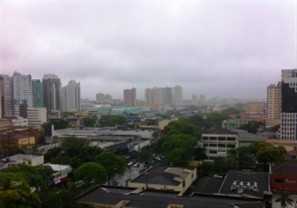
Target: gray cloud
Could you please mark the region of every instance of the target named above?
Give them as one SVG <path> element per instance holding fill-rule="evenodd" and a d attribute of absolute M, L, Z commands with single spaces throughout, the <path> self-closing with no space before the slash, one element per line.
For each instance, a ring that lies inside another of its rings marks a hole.
<path fill-rule="evenodd" d="M 143 97 L 144 89 L 148 87 L 161 86 L 173 86 L 178 84 L 184 87 L 186 97 L 190 97 L 194 93 L 212 96 L 218 95 L 223 96 L 265 98 L 267 84 L 276 83 L 280 78 L 280 70 L 284 68 L 294 68 L 296 56 L 295 33 L 296 22 L 295 17 L 294 2 L 257 2 L 253 1 L 223 2 L 182 2 L 176 1 L 168 2 L 104 2 L 100 1 L 84 2 L 67 1 L 63 2 L 23 2 L 3 1 L 2 6 L 2 29 L 1 34 L 2 44 L 2 66 L 1 73 L 12 74 L 13 71 L 30 74 L 35 78 L 41 78 L 44 73 L 56 73 L 66 84 L 71 78 L 81 82 L 82 92 L 83 97 L 94 98 L 97 92 L 111 93 L 116 97 L 122 98 L 122 88 L 137 87 L 139 97 Z"/>

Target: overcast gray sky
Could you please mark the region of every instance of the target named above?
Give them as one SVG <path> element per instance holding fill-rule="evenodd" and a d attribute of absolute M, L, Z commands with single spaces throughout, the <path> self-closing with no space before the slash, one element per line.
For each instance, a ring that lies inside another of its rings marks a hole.
<path fill-rule="evenodd" d="M 296 63 L 296 30 L 297 26 L 296 19 L 297 0 L 287 1 L 254 1 L 250 0 L 220 1 L 66 1 L 25 1 L 2 0 L 0 7 L 1 23 L 1 54 L 0 73 L 11 75 L 15 71 L 25 74 L 31 74 L 34 79 L 41 79 L 43 74 L 52 73 L 57 74 L 61 79 L 64 86 L 71 78 L 81 83 L 81 93 L 83 98 L 95 99 L 95 94 L 99 92 L 112 94 L 114 98 L 122 98 L 124 88 L 137 88 L 137 97 L 143 98 L 145 88 L 181 85 L 184 89 L 184 98 L 190 98 L 192 94 L 204 94 L 208 97 L 219 96 L 249 98 L 265 98 L 267 84 L 279 82 L 281 75 L 281 69 L 297 68 Z"/>

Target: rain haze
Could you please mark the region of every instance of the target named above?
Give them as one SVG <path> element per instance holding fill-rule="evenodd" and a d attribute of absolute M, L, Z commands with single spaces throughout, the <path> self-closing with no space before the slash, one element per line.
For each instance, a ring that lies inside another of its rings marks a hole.
<path fill-rule="evenodd" d="M 15 70 L 23 74 L 31 74 L 33 79 L 41 79 L 44 74 L 54 73 L 60 77 L 64 86 L 71 78 L 81 83 L 81 92 L 82 98 L 95 99 L 95 94 L 100 92 L 110 94 L 115 98 L 123 98 L 123 88 L 137 88 L 137 98 L 144 99 L 144 88 L 182 86 L 184 90 L 184 98 L 190 98 L 192 94 L 205 94 L 208 98 L 214 96 L 245 98 L 265 99 L 267 85 L 279 82 L 281 78 L 281 69 L 289 69 L 296 68 L 296 52 L 297 26 L 296 19 L 297 1 L 142 1 L 5 1 L 0 1 L 1 7 L 1 56 L 0 73 L 12 75 Z"/>

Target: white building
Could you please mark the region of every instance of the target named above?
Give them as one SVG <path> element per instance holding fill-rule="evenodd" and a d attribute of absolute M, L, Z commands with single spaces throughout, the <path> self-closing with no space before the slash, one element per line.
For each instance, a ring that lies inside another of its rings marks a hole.
<path fill-rule="evenodd" d="M 32 88 L 31 75 L 23 75 L 19 73 L 15 72 L 13 75 L 12 80 L 13 100 L 13 112 L 15 116 L 24 116 L 20 114 L 21 109 L 20 109 L 22 104 L 23 105 L 26 107 L 32 107 Z"/>
<path fill-rule="evenodd" d="M 176 106 L 181 106 L 183 103 L 183 88 L 180 86 L 178 85 L 174 87 L 173 90 L 173 104 Z"/>
<path fill-rule="evenodd" d="M 207 133 L 202 134 L 202 139 L 197 143 L 201 146 L 205 148 L 207 157 L 210 159 L 212 159 L 216 157 L 226 157 L 229 150 L 233 149 L 238 147 L 239 143 L 238 142 L 238 134 L 235 132 L 231 131 L 227 129 L 214 129 L 206 132 Z"/>
<path fill-rule="evenodd" d="M 21 154 L 18 154 L 14 155 L 4 159 L 2 160 L 6 162 L 6 166 L 8 166 L 20 164 L 25 164 L 33 166 L 42 165 L 44 162 L 44 156 L 42 155 L 31 155 Z"/>
<path fill-rule="evenodd" d="M 16 117 L 11 119 L 12 126 L 15 127 L 28 127 L 28 120 L 27 118 L 23 118 L 23 117 L 18 116 Z"/>
<path fill-rule="evenodd" d="M 68 85 L 62 88 L 61 91 L 61 110 L 64 112 L 79 112 L 80 110 L 80 83 L 73 80 L 68 81 Z"/>
<path fill-rule="evenodd" d="M 45 123 L 47 120 L 47 112 L 46 108 L 35 108 L 29 107 L 28 109 L 27 107 L 27 112 L 28 126 L 33 128 L 40 129 L 43 123 Z"/>

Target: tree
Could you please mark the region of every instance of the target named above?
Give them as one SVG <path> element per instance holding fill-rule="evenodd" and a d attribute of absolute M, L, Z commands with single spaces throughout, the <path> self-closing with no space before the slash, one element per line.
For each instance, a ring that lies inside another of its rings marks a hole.
<path fill-rule="evenodd" d="M 84 139 L 76 137 L 67 137 L 63 139 L 61 146 L 62 150 L 64 150 L 66 155 L 71 156 L 76 155 L 84 148 L 88 147 L 89 145 L 89 141 L 86 139 Z"/>
<path fill-rule="evenodd" d="M 126 163 L 124 158 L 113 153 L 109 152 L 103 152 L 96 158 L 96 162 L 100 163 L 107 171 L 108 181 L 109 183 L 113 176 L 114 176 L 117 174 L 121 175 L 122 174 L 123 174 L 126 168 Z"/>
<path fill-rule="evenodd" d="M 152 159 L 152 153 L 149 151 L 145 149 L 142 149 L 141 151 L 137 153 L 137 155 L 138 161 L 143 162 L 144 162 L 148 161 Z"/>
<path fill-rule="evenodd" d="M 229 118 L 227 115 L 220 113 L 211 113 L 207 116 L 206 120 L 210 123 L 210 126 L 214 128 L 219 128 L 221 127 L 222 121 L 223 121 Z"/>
<path fill-rule="evenodd" d="M 182 134 L 173 134 L 175 135 L 170 135 L 162 140 L 161 146 L 162 150 L 166 155 L 166 161 L 168 164 L 172 164 L 176 165 L 181 164 L 185 164 L 187 160 L 191 159 L 193 156 L 197 142 L 197 140 L 192 137 L 193 136 Z"/>
<path fill-rule="evenodd" d="M 98 184 L 103 183 L 106 181 L 107 177 L 107 172 L 105 168 L 102 165 L 95 162 L 87 162 L 78 167 L 74 172 L 75 179 L 82 180 L 86 183 L 84 184 L 89 184 L 93 181 Z"/>
<path fill-rule="evenodd" d="M 170 134 L 175 134 L 179 133 L 182 134 L 186 134 L 197 137 L 200 137 L 202 133 L 202 129 L 194 124 L 188 119 L 184 118 L 180 118 L 180 119 L 176 121 L 171 121 L 165 128 L 164 130 L 168 136 Z"/>
<path fill-rule="evenodd" d="M 98 119 L 97 116 L 93 116 L 90 115 L 83 117 L 83 123 L 84 127 L 94 127 Z"/>
<path fill-rule="evenodd" d="M 280 194 L 278 198 L 277 197 L 276 202 L 280 202 L 281 203 L 281 207 L 284 208 L 285 208 L 289 205 L 293 205 L 291 204 L 295 201 L 294 200 L 290 198 L 290 194 L 289 193 L 284 191 L 280 191 L 279 194 Z"/>
<path fill-rule="evenodd" d="M 31 191 L 31 189 L 29 185 L 25 179 L 21 174 L 17 173 L 5 172 L 7 173 L 1 173 L 0 176 L 0 207 L 7 208 L 31 207 L 37 207 L 35 208 L 41 207 L 41 203 L 40 199 L 36 193 Z"/>

